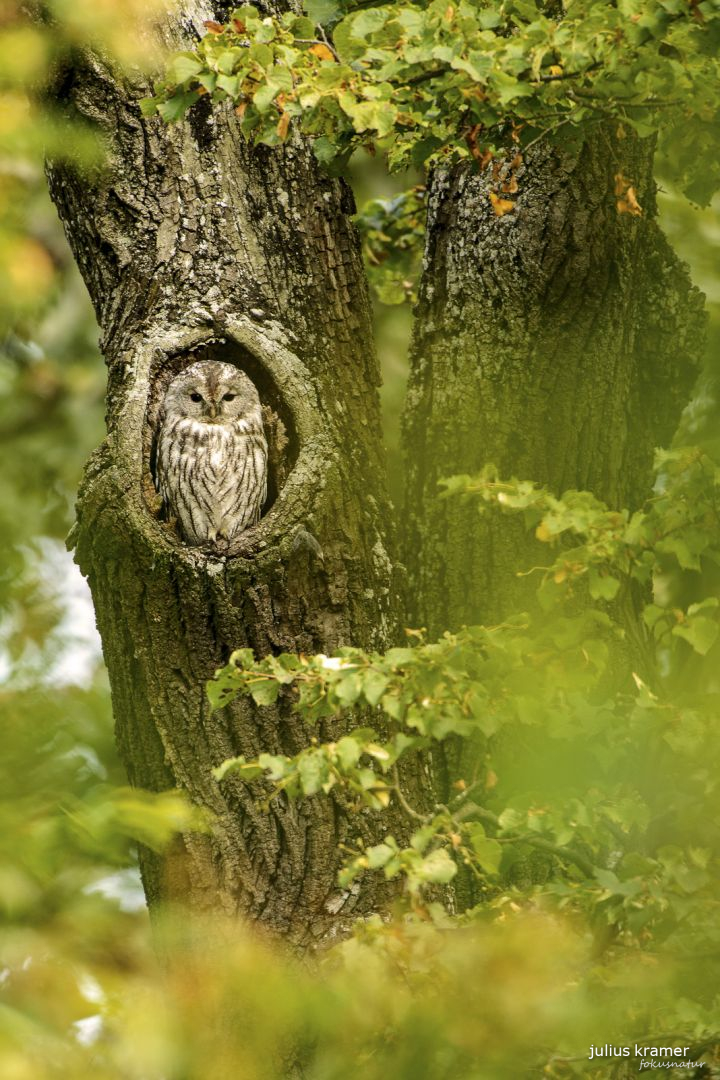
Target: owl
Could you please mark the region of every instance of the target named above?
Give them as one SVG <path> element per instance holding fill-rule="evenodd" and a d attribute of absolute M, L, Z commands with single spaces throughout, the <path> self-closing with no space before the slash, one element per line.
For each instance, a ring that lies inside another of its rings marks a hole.
<path fill-rule="evenodd" d="M 243 372 L 229 364 L 209 360 L 195 362 L 176 376 L 168 386 L 163 402 L 157 440 L 156 483 L 165 504 L 176 520 L 185 541 L 192 545 L 201 545 L 222 538 L 228 540 L 258 521 L 267 491 L 267 442 L 264 434 L 260 400 L 255 386 Z"/>

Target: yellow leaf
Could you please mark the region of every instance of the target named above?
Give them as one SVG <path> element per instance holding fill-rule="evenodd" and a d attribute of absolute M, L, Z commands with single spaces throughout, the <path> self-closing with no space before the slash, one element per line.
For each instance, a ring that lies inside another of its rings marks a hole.
<path fill-rule="evenodd" d="M 561 65 L 551 65 L 549 68 L 549 73 L 553 76 L 558 76 L 563 73 L 563 69 Z"/>
<path fill-rule="evenodd" d="M 48 289 L 52 283 L 54 275 L 53 262 L 46 248 L 32 238 L 21 237 L 11 243 L 4 254 L 5 260 L 4 269 L 14 290 L 23 301 Z"/>
<path fill-rule="evenodd" d="M 536 528 L 535 535 L 537 539 L 543 542 L 548 542 L 551 538 L 551 534 L 545 522 L 541 521 Z"/>
<path fill-rule="evenodd" d="M 322 60 L 329 61 L 334 61 L 335 58 L 331 50 L 325 45 L 321 43 L 319 43 L 312 46 L 308 51 Z"/>
<path fill-rule="evenodd" d="M 501 217 L 510 212 L 514 209 L 515 204 L 512 200 L 505 199 L 493 192 L 489 192 L 489 196 L 495 215 Z"/>
<path fill-rule="evenodd" d="M 277 125 L 277 133 L 281 140 L 286 140 L 290 122 L 290 116 L 288 112 L 283 111 Z"/>

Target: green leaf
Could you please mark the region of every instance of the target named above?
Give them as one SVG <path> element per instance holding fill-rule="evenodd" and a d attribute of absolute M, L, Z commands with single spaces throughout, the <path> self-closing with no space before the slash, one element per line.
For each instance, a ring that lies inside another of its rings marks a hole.
<path fill-rule="evenodd" d="M 673 628 L 672 634 L 687 641 L 698 654 L 705 656 L 717 639 L 719 627 L 717 622 L 705 616 L 696 616 L 684 623 Z"/>
<path fill-rule="evenodd" d="M 217 781 L 221 781 L 227 776 L 233 774 L 239 774 L 243 780 L 251 780 L 262 774 L 264 770 L 258 763 L 248 763 L 243 755 L 226 761 L 216 768 L 212 770 L 212 774 Z"/>
<path fill-rule="evenodd" d="M 658 546 L 658 550 L 667 553 L 674 554 L 680 566 L 684 569 L 697 570 L 701 570 L 701 563 L 696 553 L 692 551 L 688 543 L 687 539 L 681 536 L 665 538 Z"/>
<path fill-rule="evenodd" d="M 609 601 L 615 598 L 620 587 L 620 581 L 611 575 L 598 573 L 594 568 L 591 568 L 589 574 L 589 591 L 593 599 L 600 599 Z"/>
<path fill-rule="evenodd" d="M 290 760 L 282 755 L 272 755 L 268 753 L 263 753 L 258 757 L 258 762 L 261 767 L 268 772 L 271 779 L 277 780 L 286 776 L 291 764 Z"/>
<path fill-rule="evenodd" d="M 330 777 L 327 759 L 320 753 L 316 751 L 309 751 L 299 755 L 297 762 L 298 774 L 303 794 L 312 795 L 317 793 Z"/>
<path fill-rule="evenodd" d="M 251 46 L 248 52 L 249 59 L 258 64 L 261 68 L 266 69 L 272 65 L 273 59 L 273 52 L 269 45 L 262 43 L 256 43 Z"/>
<path fill-rule="evenodd" d="M 304 9 L 314 24 L 320 24 L 325 25 L 339 18 L 341 11 L 340 5 L 334 0 L 305 0 Z"/>
<path fill-rule="evenodd" d="M 191 106 L 197 102 L 199 96 L 195 93 L 187 92 L 175 94 L 166 101 L 158 104 L 157 111 L 164 120 L 169 123 L 173 123 L 179 121 Z"/>
<path fill-rule="evenodd" d="M 333 161 L 338 153 L 336 146 L 328 137 L 323 135 L 315 139 L 312 144 L 315 157 L 321 164 L 326 165 Z"/>
<path fill-rule="evenodd" d="M 343 769 L 348 770 L 356 765 L 361 755 L 361 748 L 356 738 L 349 736 L 345 736 L 339 740 L 336 746 L 336 751 L 338 759 Z"/>
<path fill-rule="evenodd" d="M 351 17 L 352 36 L 359 39 L 366 39 L 379 30 L 384 26 L 390 16 L 390 12 L 386 8 L 378 7 L 376 8 L 370 8 Z"/>
<path fill-rule="evenodd" d="M 244 648 L 233 651 L 230 657 L 229 666 L 233 666 L 238 669 L 245 670 L 252 669 L 255 662 L 254 654 L 252 648 Z"/>
<path fill-rule="evenodd" d="M 169 77 L 178 83 L 183 83 L 200 73 L 203 69 L 203 65 L 195 53 L 181 53 L 175 55 L 170 62 L 169 67 Z"/>
<path fill-rule="evenodd" d="M 390 681 L 388 677 L 382 673 L 374 669 L 370 669 L 362 674 L 362 688 L 366 701 L 372 706 L 378 705 Z"/>
<path fill-rule="evenodd" d="M 502 846 L 496 840 L 487 837 L 481 825 L 473 825 L 470 830 L 470 842 L 477 861 L 483 870 L 490 875 L 496 875 L 499 871 L 500 864 L 502 857 Z"/>
<path fill-rule="evenodd" d="M 251 696 L 256 704 L 262 706 L 268 706 L 274 704 L 278 698 L 280 687 L 279 683 L 274 679 L 265 679 L 254 683 L 249 687 Z"/>
<path fill-rule="evenodd" d="M 387 663 L 393 667 L 401 667 L 411 663 L 415 658 L 415 651 L 410 648 L 398 648 L 390 648 L 385 654 L 385 659 Z"/>
<path fill-rule="evenodd" d="M 636 879 L 632 879 L 627 881 L 621 881 L 613 871 L 600 868 L 596 868 L 594 872 L 595 877 L 600 885 L 609 893 L 614 896 L 631 897 L 635 896 L 642 891 L 642 883 Z"/>
<path fill-rule="evenodd" d="M 242 57 L 242 50 L 238 49 L 231 49 L 221 53 L 215 62 L 215 66 L 218 72 L 222 74 L 229 75 L 233 73 L 236 64 Z"/>
<path fill-rule="evenodd" d="M 216 87 L 226 92 L 231 98 L 235 98 L 238 92 L 239 86 L 239 76 L 229 76 L 221 74 L 217 76 L 216 83 Z"/>
<path fill-rule="evenodd" d="M 261 113 L 267 112 L 270 108 L 274 99 L 280 91 L 280 87 L 276 83 L 267 82 L 259 87 L 255 92 L 252 99 L 254 107 Z"/>
<path fill-rule="evenodd" d="M 345 707 L 349 707 L 357 701 L 362 691 L 363 686 L 361 676 L 356 672 L 352 672 L 339 681 L 334 687 L 334 693 L 341 705 Z"/>
<path fill-rule="evenodd" d="M 369 869 L 378 869 L 384 867 L 395 854 L 397 850 L 397 846 L 392 846 L 386 842 L 381 844 L 368 848 L 366 852 Z"/>
<path fill-rule="evenodd" d="M 447 883 L 457 874 L 457 865 L 445 849 L 441 848 L 434 851 L 424 858 L 417 872 L 417 876 L 426 881 L 441 884 Z"/>

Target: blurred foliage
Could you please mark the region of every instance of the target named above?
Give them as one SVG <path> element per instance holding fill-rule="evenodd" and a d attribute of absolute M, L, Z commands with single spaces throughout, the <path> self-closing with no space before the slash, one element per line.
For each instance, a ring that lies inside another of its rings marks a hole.
<path fill-rule="evenodd" d="M 100 150 L 92 130 L 57 113 L 44 90 L 76 50 L 88 47 L 100 48 L 109 62 L 146 68 L 157 64 L 159 54 L 149 30 L 163 6 L 160 0 L 53 0 L 37 6 L 33 20 L 30 7 L 19 0 L 2 0 L 0 7 L 0 327 L 25 325 L 39 317 L 61 288 L 62 267 L 58 263 L 58 244 L 45 227 L 45 215 L 36 211 L 45 201 L 44 158 L 69 159 L 83 167 L 98 161 Z"/>
<path fill-rule="evenodd" d="M 362 874 L 379 873 L 405 881 L 405 920 L 440 923 L 447 934 L 506 920 L 509 913 L 542 914 L 578 936 L 578 963 L 566 989 L 584 995 L 587 1021 L 606 1033 L 591 1042 L 654 1044 L 648 1033 L 668 1033 L 666 1041 L 692 1047 L 695 1057 L 720 1045 L 719 1013 L 720 791 L 713 763 L 720 755 L 717 572 L 720 561 L 720 468 L 703 450 L 691 447 L 657 454 L 657 490 L 644 509 L 633 514 L 609 510 L 588 492 L 568 492 L 560 499 L 528 482 L 499 480 L 491 465 L 479 476 L 448 479 L 446 497 L 477 499 L 480 511 L 519 515 L 551 552 L 547 565 L 538 568 L 538 613 L 521 613 L 497 627 L 471 627 L 426 644 L 421 631 L 408 631 L 419 643 L 377 655 L 346 647 L 334 657 L 282 655 L 256 661 L 250 649 L 239 650 L 207 689 L 215 709 L 243 693 L 263 707 L 288 694 L 312 734 L 321 720 L 358 709 L 377 726 L 353 729 L 337 742 L 312 744 L 293 757 L 263 754 L 256 760 L 232 758 L 214 772 L 219 781 L 232 773 L 258 785 L 258 798 L 267 802 L 282 792 L 294 799 L 333 792 L 350 813 L 381 813 L 395 799 L 414 830 L 406 847 L 389 834 L 381 844 L 347 853 L 339 884 L 348 890 Z M 397 762 L 452 736 L 472 740 L 473 774 L 458 777 L 446 801 L 425 812 L 401 790 Z M 536 1043 L 535 1067 L 550 1075 L 595 1075 L 596 1065 L 584 1061 L 571 1007 L 556 1034 L 566 1049 L 545 1055 Z M 479 907 L 452 919 L 435 909 L 432 890 L 452 883 L 460 867 L 475 877 L 483 900 Z M 646 595 L 638 627 L 627 622 L 627 600 Z M 631 961 L 649 984 L 643 992 L 623 984 Z M 597 986 L 613 988 L 618 1015 L 606 1016 Z M 688 572 L 696 575 L 695 601 L 681 603 Z"/>
<path fill-rule="evenodd" d="M 426 189 L 422 184 L 416 186 L 390 199 L 376 198 L 365 203 L 354 219 L 363 241 L 363 254 L 369 282 L 380 302 L 391 306 L 407 302 L 417 302 L 417 287 L 420 273 L 425 233 L 425 201 Z"/>
<path fill-rule="evenodd" d="M 218 1080 L 302 1075 L 313 1080 L 492 1080 L 522 1076 L 624 1076 L 624 1062 L 588 1061 L 590 1044 L 686 1044 L 707 1065 L 686 1075 L 720 1075 L 718 955 L 717 656 L 716 386 L 718 349 L 682 424 L 685 442 L 705 440 L 706 455 L 677 452 L 660 460 L 656 496 L 636 518 L 613 514 L 581 492 L 562 498 L 491 474 L 455 482 L 452 497 L 474 499 L 485 513 L 520 513 L 548 546 L 548 567 L 539 572 L 545 614 L 451 635 L 372 658 L 351 649 L 336 657 L 277 658 L 259 663 L 242 653 L 210 693 L 250 692 L 260 701 L 296 691 L 312 732 L 317 716 L 363 705 L 369 727 L 295 757 L 226 764 L 258 786 L 260 800 L 329 791 L 363 814 L 380 814 L 399 795 L 395 763 L 458 732 L 481 740 L 480 766 L 429 813 L 405 802 L 414 842 L 347 851 L 344 888 L 365 872 L 400 877 L 408 888 L 391 921 L 369 920 L 309 969 L 273 952 L 238 926 L 166 912 L 151 939 L 136 869 L 136 844 L 165 849 L 177 832 L 212 827 L 172 791 L 156 797 L 127 789 L 113 748 L 109 695 L 75 575 L 62 548 L 82 464 L 103 433 L 103 371 L 92 313 L 43 187 L 43 154 L 70 154 L 80 163 L 97 160 L 90 133 L 69 127 L 43 103 L 43 80 L 70 50 L 92 44 L 119 63 L 152 64 L 144 22 L 158 7 L 138 0 L 53 0 L 41 25 L 29 25 L 21 3 L 0 4 L 0 441 L 6 466 L 0 477 L 0 708 L 3 737 L 0 798 L 0 1075 L 5 1080 Z M 380 300 L 377 321 L 394 489 L 401 498 L 396 434 L 410 321 L 422 239 L 420 174 L 386 178 L 383 161 L 363 154 L 350 162 L 370 279 Z M 466 132 L 513 87 L 494 76 L 485 84 L 462 64 L 461 5 L 413 5 L 421 19 L 440 17 L 454 56 L 436 58 L 443 72 L 417 83 L 420 121 L 401 126 L 398 163 L 428 121 L 459 156 L 484 154 L 503 130 Z M 632 7 L 616 7 L 657 78 L 695 85 L 713 56 L 694 62 L 688 51 L 716 8 L 648 5 L 652 26 Z M 368 103 L 390 101 L 372 89 L 393 22 L 388 5 L 362 38 L 347 24 L 353 98 L 339 111 L 349 146 L 378 140 Z M 661 197 L 663 223 L 710 299 L 712 341 L 718 341 L 717 214 L 699 214 L 671 190 Z M 660 104 L 650 78 L 614 91 L 591 67 L 584 30 L 583 76 L 569 80 L 554 52 L 539 60 L 544 90 L 566 110 L 574 87 L 610 94 L 604 103 L 574 107 L 573 123 L 610 106 L 638 126 L 644 101 Z M 670 184 L 717 164 L 697 134 L 709 81 L 685 117 L 679 145 L 666 140 L 659 174 Z M 644 587 L 647 637 L 636 677 L 615 686 L 612 664 L 629 649 L 615 607 L 628 591 Z M 514 5 L 489 32 L 498 54 L 523 45 L 510 77 L 514 87 L 530 85 L 523 27 L 538 14 Z M 448 915 L 437 902 L 459 869 L 476 877 L 486 901 L 461 917 Z M 308 42 L 301 47 L 313 79 L 333 81 L 338 63 Z M 259 116 L 279 142 L 292 106 L 275 93 Z M 332 0 L 311 0 L 316 23 L 335 27 L 340 9 Z M 688 43 L 661 40 L 652 27 L 689 32 Z M 432 118 L 427 105 L 447 90 L 447 112 Z M 682 76 L 670 46 L 692 61 Z M 470 88 L 465 110 L 450 108 Z M 227 31 L 210 30 L 208 49 Z M 486 21 L 495 9 L 474 5 Z"/>

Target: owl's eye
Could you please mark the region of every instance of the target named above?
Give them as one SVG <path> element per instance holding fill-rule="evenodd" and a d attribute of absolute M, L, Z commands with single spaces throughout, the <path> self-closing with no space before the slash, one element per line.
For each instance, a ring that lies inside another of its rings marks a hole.
<path fill-rule="evenodd" d="M 190 398 L 193 402 L 198 402 L 202 401 L 202 397 L 200 394 L 196 393 L 191 393 L 190 396 L 189 394 Z"/>
<path fill-rule="evenodd" d="M 223 400 L 228 402 L 234 400 L 236 396 L 234 393 L 225 393 L 223 396 Z"/>

